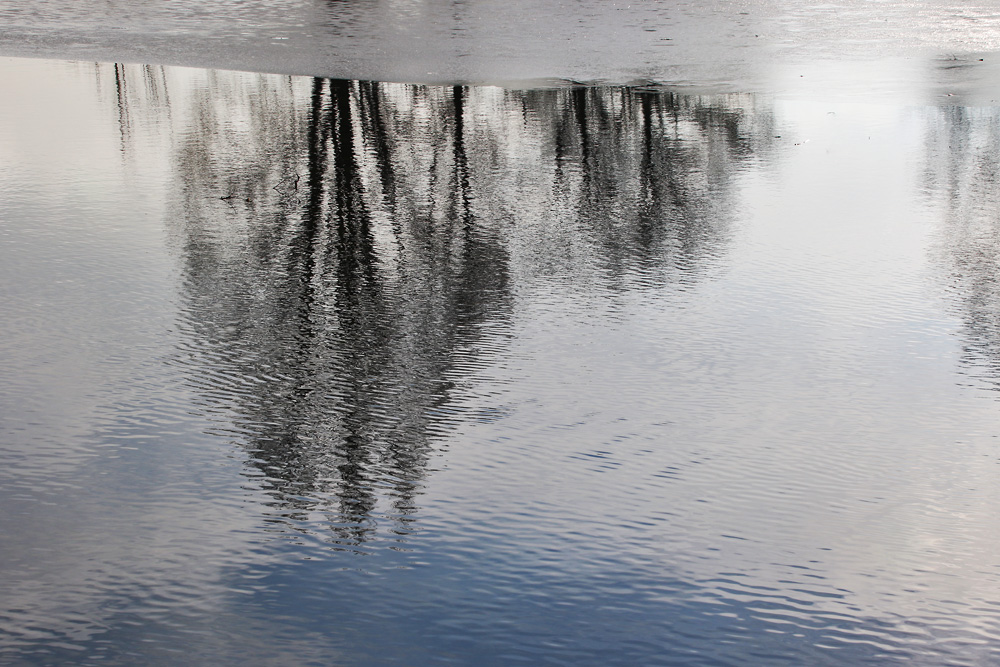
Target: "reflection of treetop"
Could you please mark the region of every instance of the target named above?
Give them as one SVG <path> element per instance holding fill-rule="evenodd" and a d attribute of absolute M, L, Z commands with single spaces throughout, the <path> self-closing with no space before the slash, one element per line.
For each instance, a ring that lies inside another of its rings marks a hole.
<path fill-rule="evenodd" d="M 946 222 L 940 238 L 941 264 L 948 273 L 943 277 L 958 306 L 957 310 L 963 324 L 960 334 L 963 341 L 962 364 L 968 373 L 986 380 L 995 388 L 1000 387 L 1000 282 L 997 278 L 1000 267 L 1000 191 L 997 187 L 997 172 L 1000 161 L 1000 112 L 995 108 L 977 108 L 950 106 L 936 109 L 926 143 L 928 151 L 925 192 L 944 205 Z"/>
<path fill-rule="evenodd" d="M 436 87 L 215 73 L 188 85 L 186 109 L 172 90 L 178 196 L 169 225 L 184 262 L 187 323 L 192 332 L 192 374 L 212 409 L 226 408 L 273 496 L 279 516 L 325 511 L 339 543 L 354 544 L 371 537 L 372 517 L 389 515 L 402 531 L 414 510 L 432 440 L 468 418 L 498 418 L 502 410 L 470 415 L 462 394 L 504 341 L 516 285 L 556 274 L 612 289 L 690 283 L 706 272 L 727 243 L 727 202 L 734 171 L 772 136 L 769 114 L 755 111 L 752 97 L 697 98 L 662 91 L 621 88 L 579 88 L 519 92 L 494 88 Z"/>

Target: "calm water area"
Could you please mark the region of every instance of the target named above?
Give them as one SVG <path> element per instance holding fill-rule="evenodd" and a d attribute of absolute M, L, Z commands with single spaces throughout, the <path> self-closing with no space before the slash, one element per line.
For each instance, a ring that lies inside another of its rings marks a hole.
<path fill-rule="evenodd" d="M 248 2 L 94 5 L 55 0 L 0 4 L 0 495 L 0 665 L 885 665 L 990 665 L 1000 660 L 1000 6 L 946 4 L 720 5 L 582 3 L 541 10 L 523 2 Z"/>

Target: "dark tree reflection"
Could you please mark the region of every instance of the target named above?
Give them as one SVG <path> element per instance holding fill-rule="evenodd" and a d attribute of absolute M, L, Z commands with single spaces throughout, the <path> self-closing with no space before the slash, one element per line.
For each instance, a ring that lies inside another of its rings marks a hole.
<path fill-rule="evenodd" d="M 673 282 L 681 284 L 697 280 L 727 243 L 733 180 L 743 162 L 767 157 L 773 135 L 773 118 L 769 112 L 756 109 L 753 96 L 702 97 L 681 95 L 657 89 L 631 88 L 579 88 L 569 91 L 527 93 L 527 102 L 534 112 L 548 117 L 556 163 L 556 191 L 568 195 L 558 203 L 562 209 L 573 211 L 579 225 L 578 232 L 595 244 L 594 262 L 603 268 L 612 285 Z"/>
<path fill-rule="evenodd" d="M 934 203 L 943 206 L 945 214 L 938 259 L 962 324 L 962 365 L 967 374 L 988 381 L 993 388 L 1000 389 L 1000 112 L 996 107 L 982 108 L 956 106 L 937 109 L 937 118 L 929 122 L 927 185 L 929 195 Z"/>
<path fill-rule="evenodd" d="M 439 87 L 211 73 L 185 85 L 183 119 L 175 121 L 174 156 L 178 188 L 168 226 L 183 262 L 184 322 L 191 345 L 180 356 L 206 412 L 219 415 L 220 431 L 250 451 L 250 471 L 273 497 L 273 520 L 305 531 L 322 522 L 340 547 L 357 548 L 374 535 L 377 521 L 400 537 L 410 531 L 436 441 L 469 419 L 495 419 L 500 412 L 469 414 L 475 375 L 494 361 L 512 332 L 518 288 L 557 275 L 581 290 L 596 284 L 608 289 L 690 284 L 704 277 L 725 250 L 734 177 L 743 162 L 766 155 L 771 119 L 750 97 L 687 97 L 654 89 L 586 88 L 515 92 L 497 88 Z"/>

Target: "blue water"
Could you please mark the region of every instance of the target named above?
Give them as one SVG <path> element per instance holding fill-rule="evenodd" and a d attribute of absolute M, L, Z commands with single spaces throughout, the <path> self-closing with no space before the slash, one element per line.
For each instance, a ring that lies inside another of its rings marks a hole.
<path fill-rule="evenodd" d="M 1000 467 L 1000 293 L 996 285 L 1000 108 L 990 103 L 989 56 L 817 61 L 768 71 L 768 90 L 708 94 L 666 85 L 509 87 L 393 83 L 170 67 L 6 58 L 0 68 L 0 508 L 0 662 L 7 664 L 894 664 L 992 664 L 1000 644 L 1000 562 L 996 523 Z"/>

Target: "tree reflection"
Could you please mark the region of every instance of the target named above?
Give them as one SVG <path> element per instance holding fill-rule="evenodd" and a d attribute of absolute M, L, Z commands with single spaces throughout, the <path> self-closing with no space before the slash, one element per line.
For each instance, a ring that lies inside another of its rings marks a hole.
<path fill-rule="evenodd" d="M 936 202 L 940 202 L 945 208 L 945 225 L 942 231 L 941 262 L 947 273 L 947 286 L 959 305 L 958 312 L 962 322 L 961 337 L 963 341 L 961 361 L 966 373 L 986 380 L 1000 389 L 1000 214 L 1000 191 L 997 180 L 1000 167 L 1000 111 L 996 107 L 984 108 L 953 106 L 939 109 L 928 138 L 927 189 Z"/>
<path fill-rule="evenodd" d="M 319 521 L 333 532 L 329 540 L 343 548 L 358 548 L 385 518 L 399 537 L 410 531 L 436 440 L 470 418 L 497 418 L 467 413 L 475 373 L 490 363 L 511 332 L 517 284 L 558 273 L 581 288 L 596 281 L 612 288 L 690 283 L 703 277 L 726 244 L 732 180 L 741 163 L 766 153 L 771 120 L 748 96 L 702 98 L 640 88 L 576 88 L 519 92 L 493 88 L 443 87 L 213 73 L 187 87 L 188 106 L 177 129 L 174 155 L 177 186 L 169 227 L 183 262 L 184 322 L 191 343 L 181 357 L 207 413 L 219 414 L 220 430 L 250 452 L 250 471 L 273 497 L 273 520 L 305 531 Z"/>
<path fill-rule="evenodd" d="M 558 207 L 575 215 L 578 233 L 595 242 L 593 261 L 603 268 L 612 285 L 631 283 L 685 283 L 696 280 L 727 242 L 733 178 L 742 162 L 767 156 L 773 131 L 771 113 L 757 109 L 753 96 L 698 97 L 650 88 L 578 88 L 571 91 L 528 93 L 529 98 L 551 121 L 556 166 L 556 191 L 568 193 Z"/>

